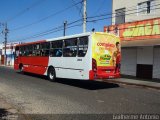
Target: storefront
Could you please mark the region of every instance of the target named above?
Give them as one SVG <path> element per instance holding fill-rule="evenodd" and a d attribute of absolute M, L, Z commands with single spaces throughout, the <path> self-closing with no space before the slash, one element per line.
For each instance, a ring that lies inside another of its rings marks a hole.
<path fill-rule="evenodd" d="M 153 18 L 155 19 L 150 19 L 146 20 L 133 22 L 123 24 L 108 26 L 110 27 L 104 27 L 104 31 L 109 32 L 111 32 L 119 35 L 121 39 L 122 47 L 122 55 L 121 70 L 121 74 L 130 76 L 134 76 L 140 78 L 151 79 L 155 78 L 156 79 L 160 79 L 160 18 Z"/>

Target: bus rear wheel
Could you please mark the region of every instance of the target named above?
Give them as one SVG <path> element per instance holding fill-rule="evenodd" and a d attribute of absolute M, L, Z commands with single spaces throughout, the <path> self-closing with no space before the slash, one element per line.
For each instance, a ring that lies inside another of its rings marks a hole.
<path fill-rule="evenodd" d="M 53 67 L 51 67 L 48 69 L 48 72 L 47 76 L 49 80 L 53 82 L 56 81 L 56 77 L 55 70 Z"/>

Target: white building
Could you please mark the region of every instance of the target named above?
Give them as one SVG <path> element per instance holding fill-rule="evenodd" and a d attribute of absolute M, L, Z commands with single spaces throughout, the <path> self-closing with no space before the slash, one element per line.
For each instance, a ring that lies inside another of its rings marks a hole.
<path fill-rule="evenodd" d="M 6 64 L 10 66 L 10 65 L 13 66 L 14 64 L 14 59 L 15 45 L 19 43 L 8 43 L 6 47 L 6 61 L 7 59 Z M 4 65 L 5 59 L 4 55 L 5 53 L 5 49 L 4 44 L 0 44 L 0 64 L 3 65 Z"/>
<path fill-rule="evenodd" d="M 133 1 L 127 0 L 112 0 L 113 4 L 112 8 L 112 12 L 114 13 L 112 16 L 112 25 L 105 28 L 108 31 L 113 32 L 117 32 L 121 38 L 122 42 L 122 55 L 121 74 L 129 76 L 134 76 L 139 78 L 154 79 L 154 78 L 159 80 L 160 78 L 160 0 L 131 0 Z"/>

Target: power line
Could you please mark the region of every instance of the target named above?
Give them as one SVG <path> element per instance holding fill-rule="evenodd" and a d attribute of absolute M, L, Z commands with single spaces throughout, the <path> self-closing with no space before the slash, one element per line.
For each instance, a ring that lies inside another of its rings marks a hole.
<path fill-rule="evenodd" d="M 30 38 L 35 38 L 41 36 L 47 35 L 56 32 L 63 30 L 63 26 L 59 26 L 49 30 L 43 32 L 40 32 L 40 33 L 36 34 L 29 37 L 29 40 Z M 82 21 L 82 19 L 79 19 L 79 20 L 74 21 L 68 24 L 68 27 L 67 28 L 72 24 Z M 96 20 L 94 20 L 94 21 L 98 21 L 98 20 L 110 19 L 110 18 L 113 18 L 117 16 L 109 17 L 108 18 L 100 18 L 100 19 L 96 19 Z M 139 12 L 129 13 L 125 15 L 135 14 L 134 13 L 141 13 L 142 11 Z M 160 8 L 155 8 L 153 9 L 154 11 L 155 9 L 160 9 Z M 88 21 L 88 22 L 93 22 L 93 20 L 92 21 Z M 21 39 L 21 41 L 25 39 Z M 28 37 L 25 40 L 28 39 Z M 160 5 L 160 4 L 159 4 Z M 157 6 L 157 5 L 156 6 Z M 152 9 L 151 9 L 152 10 Z M 74 27 L 74 26 L 73 27 Z"/>
<path fill-rule="evenodd" d="M 10 42 L 23 41 L 29 39 L 35 38 L 47 35 L 49 34 L 58 32 L 63 30 L 65 28 L 59 28 L 59 29 L 52 31 L 48 33 L 45 33 L 40 35 L 27 37 L 28 38 L 22 38 L 24 39 L 13 41 L 15 40 L 11 41 L 8 42 Z M 83 24 L 81 23 L 82 24 L 77 24 L 66 28 L 69 28 L 67 29 L 75 27 L 80 26 Z"/>
<path fill-rule="evenodd" d="M 104 16 L 115 15 L 117 13 L 104 13 L 106 14 L 101 14 L 96 16 L 86 17 L 89 19 L 100 17 Z M 137 12 L 137 8 L 135 9 L 130 9 L 124 12 L 126 12 L 135 11 L 136 9 L 136 12 L 133 13 L 140 13 L 138 12 Z M 155 7 L 160 5 L 160 4 L 157 4 L 155 5 L 149 7 Z M 147 7 L 142 7 L 144 8 L 140 8 L 140 9 L 149 8 Z M 154 8 L 152 9 L 150 10 L 152 10 L 156 9 Z M 141 10 L 140 12 L 142 12 Z M 120 11 L 119 13 L 121 13 Z M 130 14 L 129 12 L 128 14 Z M 126 15 L 126 14 L 125 13 L 125 15 Z"/>
<path fill-rule="evenodd" d="M 81 1 L 79 2 L 78 2 L 70 6 L 65 8 L 50 15 L 48 15 L 48 16 L 41 19 L 32 23 L 30 23 L 30 24 L 19 27 L 15 28 L 9 31 L 12 31 L 18 30 L 31 26 L 35 24 L 37 24 L 52 17 L 66 11 L 67 10 L 83 2 Z"/>
<path fill-rule="evenodd" d="M 113 13 L 106 13 L 94 16 L 86 17 L 89 19 L 99 17 L 112 15 L 117 13 L 115 12 Z M 124 11 L 127 12 L 138 10 L 136 9 L 138 8 L 133 8 L 135 9 L 130 9 Z M 152 7 L 159 6 L 160 4 L 155 4 L 157 5 L 152 5 L 149 7 Z M 147 7 L 142 7 L 144 8 L 140 8 L 140 9 L 149 8 Z M 137 6 L 133 6 L 129 8 L 135 7 Z M 154 0 L 157 1 L 159 0 Z M 120 11 L 119 13 L 121 13 Z M 153 10 L 154 10 L 154 9 L 153 8 Z"/>
<path fill-rule="evenodd" d="M 101 3 L 101 4 L 96 11 L 97 14 L 100 10 L 101 10 L 103 5 L 104 5 L 105 0 L 103 0 Z"/>
<path fill-rule="evenodd" d="M 118 16 L 107 17 L 94 19 L 92 20 L 87 20 L 87 22 L 93 22 L 103 20 L 110 19 L 121 16 L 123 15 L 116 15 Z M 136 10 L 136 12 L 125 14 L 126 15 L 131 15 L 137 13 L 142 13 L 144 11 L 137 12 Z M 159 6 L 158 8 L 151 9 L 149 10 L 153 10 L 160 9 Z M 100 16 L 98 17 L 102 17 L 104 16 Z M 94 18 L 93 16 L 92 18 Z M 159 3 L 159 5 L 160 5 L 160 4 Z M 96 17 L 97 17 L 97 16 L 96 15 Z"/>
<path fill-rule="evenodd" d="M 7 19 L 6 21 L 9 22 L 13 20 L 22 15 L 34 7 L 39 5 L 40 4 L 46 0 L 39 0 L 35 2 L 30 6 L 21 11 L 15 15 Z"/>
<path fill-rule="evenodd" d="M 26 25 L 12 29 L 9 31 L 14 31 L 26 28 L 31 26 L 35 24 L 37 24 L 45 20 L 51 18 L 49 17 L 53 17 L 53 16 L 61 13 L 67 10 L 68 9 L 72 8 L 72 7 L 76 6 L 81 3 L 82 5 L 82 1 L 78 2 L 62 10 L 56 12 L 50 15 L 39 20 L 34 22 L 27 25 Z M 98 17 L 106 16 L 114 14 L 117 14 L 115 13 L 105 13 L 107 14 L 103 14 L 95 16 L 87 17 L 87 19 L 92 19 Z M 130 9 L 132 10 L 128 10 L 125 12 L 136 10 L 138 9 Z M 160 5 L 160 4 L 156 4 L 158 5 L 153 5 L 156 6 Z M 95 22 L 95 20 L 92 21 L 93 22 Z M 92 22 L 91 21 L 87 21 L 90 22 Z M 111 18 L 113 17 L 108 17 Z M 142 7 L 141 9 L 143 9 Z"/>
<path fill-rule="evenodd" d="M 44 35 L 48 35 L 48 34 L 54 33 L 55 31 L 57 32 L 60 31 L 64 29 L 63 25 L 57 27 L 52 28 L 52 29 L 45 31 L 37 33 L 37 34 L 27 37 L 23 39 L 21 39 L 16 41 L 22 41 L 22 40 L 31 39 L 31 38 L 36 38 L 36 37 L 39 37 Z M 67 24 L 67 27 L 66 28 L 70 28 L 71 26 L 70 25 L 74 24 L 79 22 L 82 21 L 82 19 L 76 20 Z M 72 26 L 72 27 L 76 26 L 77 24 Z M 80 23 L 81 25 L 82 23 Z M 78 24 L 79 25 L 79 24 Z"/>
<path fill-rule="evenodd" d="M 75 6 L 81 16 L 83 16 L 82 9 L 82 3 L 80 9 L 77 5 Z M 73 0 L 72 1 L 75 5 L 75 1 Z"/>

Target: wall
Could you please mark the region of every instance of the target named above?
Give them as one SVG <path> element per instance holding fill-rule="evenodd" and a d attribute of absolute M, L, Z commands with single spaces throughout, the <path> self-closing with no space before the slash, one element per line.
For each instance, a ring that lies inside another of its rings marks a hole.
<path fill-rule="evenodd" d="M 160 79 L 160 46 L 156 46 L 155 48 L 154 46 L 154 59 L 153 64 L 154 62 L 153 67 L 153 78 L 155 78 Z"/>
<path fill-rule="evenodd" d="M 15 50 L 13 46 L 14 46 L 19 43 L 9 43 L 8 42 L 6 51 L 7 59 L 7 65 L 14 65 L 14 57 L 13 52 L 14 54 Z M 2 50 L 2 55 L 4 55 L 4 46 L 3 44 L 0 44 L 0 47 Z M 0 61 L 1 61 L 2 57 L 1 55 Z M 11 46 L 12 46 L 12 47 L 11 48 Z M 2 63 L 0 63 L 0 64 L 1 64 Z M 3 49 L 2 49 L 2 48 L 3 48 Z"/>
<path fill-rule="evenodd" d="M 150 47 L 138 47 L 137 50 L 137 64 L 145 64 L 152 65 L 153 63 L 153 47 L 152 46 Z"/>
<path fill-rule="evenodd" d="M 113 4 L 112 2 L 112 13 L 115 13 L 115 10 L 118 9 L 122 8 L 126 8 L 126 11 L 129 11 L 125 13 L 130 15 L 126 15 L 126 17 L 125 22 L 129 22 L 141 20 L 155 18 L 160 17 L 160 9 L 155 9 L 153 13 L 148 14 L 144 15 L 136 13 L 137 11 L 137 7 L 138 3 L 144 2 L 148 0 L 112 0 Z M 160 5 L 157 4 L 160 4 L 160 0 L 156 0 L 156 4 L 155 8 L 160 8 Z M 113 16 L 112 21 L 113 26 L 115 23 L 115 17 Z"/>

